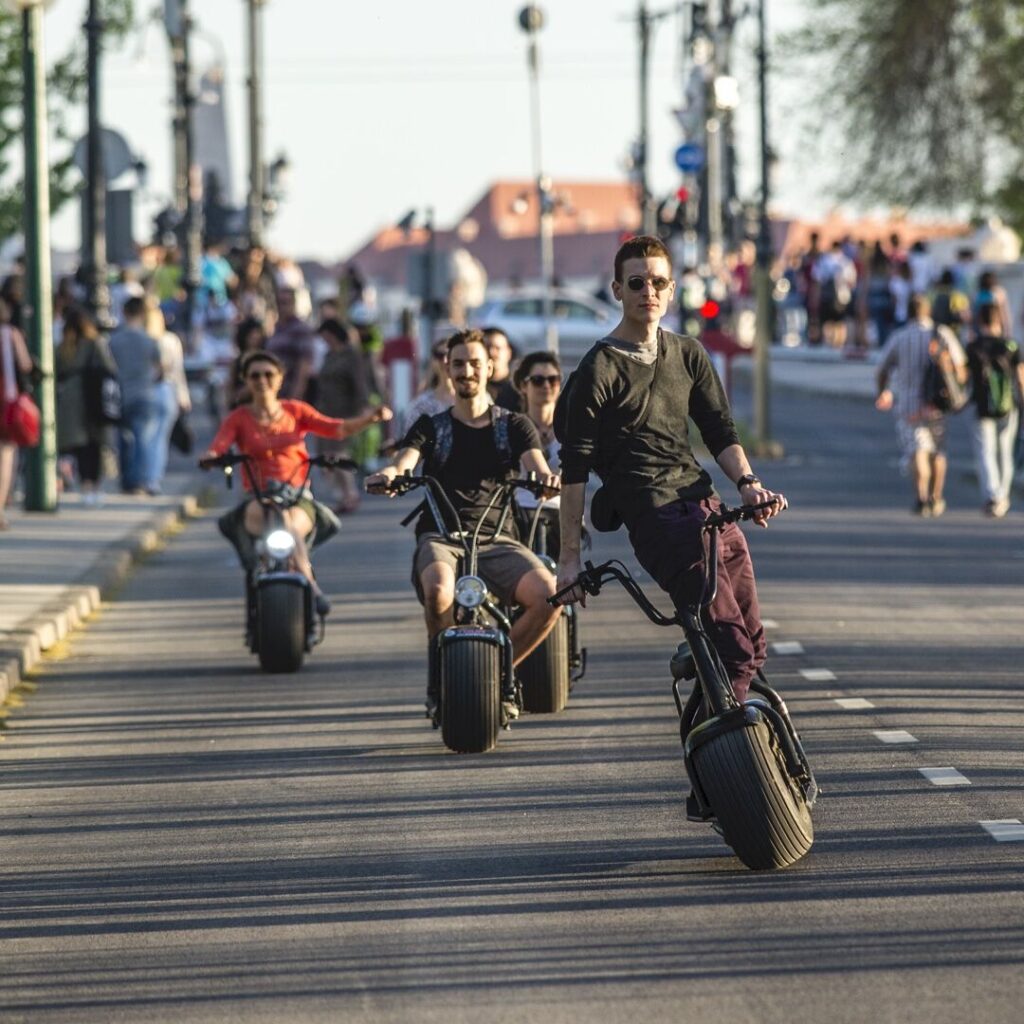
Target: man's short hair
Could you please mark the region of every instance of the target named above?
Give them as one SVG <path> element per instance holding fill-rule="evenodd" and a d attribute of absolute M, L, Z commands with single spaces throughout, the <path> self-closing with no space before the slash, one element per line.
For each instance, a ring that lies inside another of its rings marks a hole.
<path fill-rule="evenodd" d="M 138 319 L 144 317 L 146 313 L 146 303 L 144 298 L 140 296 L 132 296 L 127 299 L 123 306 L 123 317 L 126 319 Z"/>
<path fill-rule="evenodd" d="M 908 303 L 908 315 L 910 319 L 918 319 L 926 317 L 930 314 L 932 308 L 930 299 L 924 293 L 913 293 L 910 297 Z"/>
<path fill-rule="evenodd" d="M 486 350 L 487 344 L 484 336 L 484 332 L 478 329 L 467 329 L 456 332 L 449 337 L 446 342 L 446 350 L 449 356 L 454 349 L 461 345 L 468 345 L 474 343 L 480 343 Z"/>
<path fill-rule="evenodd" d="M 239 369 L 240 376 L 244 377 L 247 373 L 250 367 L 255 363 L 264 362 L 271 364 L 283 375 L 287 372 L 283 362 L 275 355 L 265 350 L 260 349 L 248 352 L 242 358 Z"/>
<path fill-rule="evenodd" d="M 657 237 L 641 235 L 630 239 L 621 245 L 615 256 L 614 263 L 614 281 L 621 283 L 624 262 L 630 259 L 642 258 L 663 257 L 668 263 L 671 270 L 672 264 L 671 255 L 665 243 Z"/>
<path fill-rule="evenodd" d="M 979 305 L 977 314 L 979 325 L 983 327 L 1001 327 L 1001 317 L 999 309 L 997 305 L 993 303 L 983 303 Z"/>

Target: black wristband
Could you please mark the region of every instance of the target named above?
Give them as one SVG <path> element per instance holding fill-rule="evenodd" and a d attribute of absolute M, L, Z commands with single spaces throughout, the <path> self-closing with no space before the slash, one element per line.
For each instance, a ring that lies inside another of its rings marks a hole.
<path fill-rule="evenodd" d="M 761 481 L 754 473 L 742 475 L 736 482 L 737 490 L 742 490 L 743 486 L 755 484 L 760 485 Z"/>

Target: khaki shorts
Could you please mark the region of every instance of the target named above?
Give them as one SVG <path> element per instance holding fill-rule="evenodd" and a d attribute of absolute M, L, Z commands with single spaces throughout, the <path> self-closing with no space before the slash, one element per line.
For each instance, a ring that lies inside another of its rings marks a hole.
<path fill-rule="evenodd" d="M 478 574 L 502 604 L 512 604 L 515 591 L 521 579 L 529 572 L 535 569 L 546 569 L 540 559 L 523 544 L 509 540 L 483 545 L 479 548 L 477 562 Z M 436 534 L 426 534 L 420 539 L 414 556 L 412 580 L 421 604 L 423 599 L 420 581 L 422 574 L 429 565 L 440 562 L 451 566 L 454 572 L 458 574 L 458 562 L 463 553 L 462 545 L 448 542 Z"/>

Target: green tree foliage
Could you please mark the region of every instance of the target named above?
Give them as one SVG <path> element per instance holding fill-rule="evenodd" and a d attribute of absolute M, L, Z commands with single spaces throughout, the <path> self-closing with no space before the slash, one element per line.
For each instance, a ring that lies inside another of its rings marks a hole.
<path fill-rule="evenodd" d="M 996 209 L 1019 228 L 1024 227 L 1024 181 L 1020 172 L 1024 150 L 1024 0 L 805 0 L 809 25 L 791 40 L 797 52 L 808 58 L 821 85 L 818 115 L 840 129 L 843 192 L 849 197 L 913 206 L 945 207 L 965 204 Z"/>
<path fill-rule="evenodd" d="M 23 215 L 23 185 L 21 180 L 11 180 L 12 169 L 21 167 L 23 81 L 22 76 L 22 18 L 0 7 L 0 240 L 21 231 Z M 49 64 L 47 93 L 51 133 L 56 145 L 51 147 L 51 204 L 54 211 L 76 193 L 76 172 L 72 169 L 70 137 L 67 125 L 68 113 L 71 108 L 85 102 L 86 82 L 86 47 L 84 31 L 69 51 Z M 102 0 L 100 7 L 106 26 L 105 42 L 107 46 L 123 37 L 131 27 L 133 15 L 133 0 Z M 71 0 L 63 0 L 63 7 L 71 8 Z M 82 4 L 82 22 L 86 12 Z"/>

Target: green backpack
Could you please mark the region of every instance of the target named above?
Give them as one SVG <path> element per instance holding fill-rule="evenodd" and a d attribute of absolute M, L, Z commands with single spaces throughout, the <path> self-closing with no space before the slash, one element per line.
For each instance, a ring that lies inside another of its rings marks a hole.
<path fill-rule="evenodd" d="M 998 355 L 984 360 L 981 371 L 981 378 L 985 389 L 980 411 L 982 415 L 988 418 L 1001 418 L 1006 416 L 1015 408 L 1016 390 L 1012 368 L 1012 358 L 1019 348 L 1014 340 L 1006 340 L 1006 355 Z"/>

